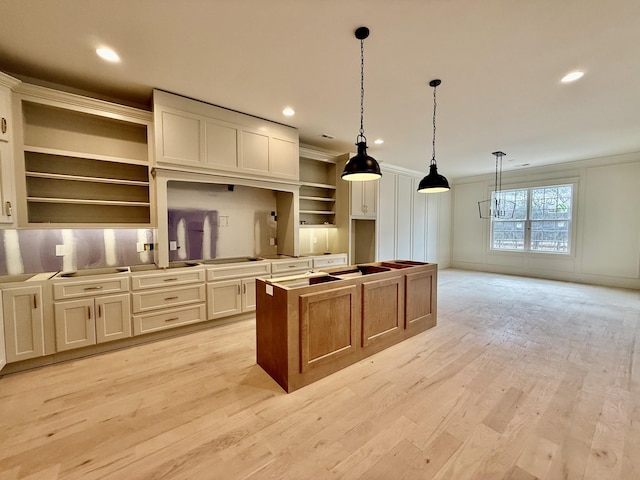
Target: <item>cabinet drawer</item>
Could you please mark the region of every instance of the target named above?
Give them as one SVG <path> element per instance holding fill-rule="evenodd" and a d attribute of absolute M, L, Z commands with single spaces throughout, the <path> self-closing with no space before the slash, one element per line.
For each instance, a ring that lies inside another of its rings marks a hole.
<path fill-rule="evenodd" d="M 317 257 L 313 258 L 313 269 L 324 268 L 342 266 L 347 266 L 347 258 L 346 254 L 341 254 L 339 255 L 328 255 L 321 257 Z"/>
<path fill-rule="evenodd" d="M 270 262 L 260 261 L 236 265 L 229 265 L 217 267 L 207 267 L 207 281 L 213 281 L 237 278 L 262 276 L 269 275 L 271 271 L 271 266 Z"/>
<path fill-rule="evenodd" d="M 272 262 L 271 267 L 271 273 L 279 275 L 282 274 L 287 274 L 293 272 L 308 270 L 312 269 L 312 258 L 305 258 L 303 259 L 296 259 L 284 261 Z"/>
<path fill-rule="evenodd" d="M 161 312 L 141 315 L 133 315 L 134 331 L 134 335 L 137 335 L 173 328 L 184 325 L 201 322 L 206 320 L 206 311 L 204 303 L 199 305 L 165 310 Z"/>
<path fill-rule="evenodd" d="M 145 292 L 136 292 L 132 293 L 132 304 L 134 313 L 154 310 L 171 306 L 184 305 L 186 304 L 205 301 L 205 286 L 203 284 L 183 287 L 171 288 Z"/>
<path fill-rule="evenodd" d="M 180 285 L 200 282 L 204 282 L 204 269 L 196 267 L 188 267 L 188 269 L 182 270 L 173 270 L 169 272 L 156 273 L 132 276 L 132 290 L 138 290 L 161 287 L 167 287 L 175 285 Z"/>
<path fill-rule="evenodd" d="M 94 280 L 72 281 L 65 281 L 53 283 L 55 300 L 76 298 L 121 292 L 127 292 L 129 289 L 129 278 L 126 276 L 113 278 Z"/>

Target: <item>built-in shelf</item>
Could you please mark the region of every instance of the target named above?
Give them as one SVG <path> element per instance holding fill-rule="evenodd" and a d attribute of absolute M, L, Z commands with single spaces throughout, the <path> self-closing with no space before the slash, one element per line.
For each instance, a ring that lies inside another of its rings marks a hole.
<path fill-rule="evenodd" d="M 30 87 L 22 96 L 20 106 L 23 120 L 22 141 L 24 156 L 24 193 L 26 212 L 21 221 L 27 225 L 46 224 L 60 226 L 70 224 L 107 225 L 150 225 L 152 221 L 151 208 L 148 135 L 151 124 L 151 114 L 83 97 L 51 91 L 40 87 Z"/>
<path fill-rule="evenodd" d="M 301 148 L 300 167 L 300 220 L 301 226 L 307 228 L 315 226 L 325 227 L 330 226 L 335 226 L 335 209 L 336 177 L 335 162 L 329 155 Z"/>

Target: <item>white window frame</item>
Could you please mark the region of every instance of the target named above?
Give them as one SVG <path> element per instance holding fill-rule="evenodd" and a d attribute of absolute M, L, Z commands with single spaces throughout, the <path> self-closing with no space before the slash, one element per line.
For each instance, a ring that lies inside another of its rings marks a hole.
<path fill-rule="evenodd" d="M 505 186 L 501 191 L 527 190 L 527 218 L 521 221 L 525 223 L 524 232 L 524 249 L 493 248 L 493 219 L 489 221 L 488 249 L 491 254 L 505 254 L 528 255 L 532 254 L 537 256 L 544 255 L 575 257 L 574 244 L 575 246 L 576 227 L 577 205 L 576 201 L 577 195 L 578 183 L 572 179 L 571 181 L 561 181 L 557 183 L 543 182 L 533 184 Z M 543 251 L 531 249 L 531 225 L 533 221 L 540 221 L 531 219 L 531 208 L 532 198 L 531 191 L 535 189 L 563 187 L 561 186 L 572 186 L 572 201 L 571 218 L 565 221 L 569 222 L 568 241 L 568 252 L 563 252 Z M 490 198 L 492 198 L 496 190 L 490 189 Z"/>

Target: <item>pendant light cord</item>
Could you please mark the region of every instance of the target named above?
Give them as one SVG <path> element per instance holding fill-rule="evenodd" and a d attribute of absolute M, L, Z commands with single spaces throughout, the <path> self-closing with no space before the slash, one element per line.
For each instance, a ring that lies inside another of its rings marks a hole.
<path fill-rule="evenodd" d="M 435 149 L 436 127 L 436 109 L 437 105 L 436 100 L 436 90 L 437 86 L 433 86 L 433 105 L 434 103 L 433 112 L 433 129 L 432 150 L 432 154 L 431 165 L 432 165 L 436 164 L 435 155 Z"/>
<path fill-rule="evenodd" d="M 364 39 L 360 39 L 361 47 L 361 86 L 361 93 L 360 100 L 361 98 L 360 113 L 360 127 L 359 134 L 357 138 L 357 144 L 361 141 L 366 142 L 366 138 L 364 135 L 363 119 L 364 117 Z"/>

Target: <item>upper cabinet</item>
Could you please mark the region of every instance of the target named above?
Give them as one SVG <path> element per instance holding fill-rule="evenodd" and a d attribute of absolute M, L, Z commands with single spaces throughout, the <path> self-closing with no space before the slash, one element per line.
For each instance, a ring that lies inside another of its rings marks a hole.
<path fill-rule="evenodd" d="M 154 224 L 149 164 L 150 152 L 149 138 L 152 126 L 152 116 L 149 112 L 32 85 L 21 84 L 15 97 L 15 112 L 21 116 L 22 126 L 16 133 L 18 144 L 22 146 L 23 157 L 16 162 L 18 196 L 20 200 L 19 221 L 20 226 L 71 226 L 79 224 L 101 226 L 148 226 Z"/>
<path fill-rule="evenodd" d="M 351 209 L 351 217 L 362 218 L 368 218 L 375 219 L 377 216 L 377 210 L 376 206 L 377 200 L 378 181 L 354 182 L 349 182 L 350 189 Z"/>
<path fill-rule="evenodd" d="M 296 129 L 255 117 L 154 89 L 154 116 L 156 128 L 156 166 L 169 168 L 176 166 L 197 173 L 216 173 L 253 178 L 271 177 L 280 180 L 297 181 L 299 176 L 298 157 L 298 134 Z"/>
<path fill-rule="evenodd" d="M 15 203 L 14 180 L 14 173 L 13 146 L 12 141 L 14 126 L 11 113 L 11 89 L 20 83 L 18 81 L 4 74 L 0 73 L 0 224 L 14 224 L 14 215 L 13 211 Z"/>

